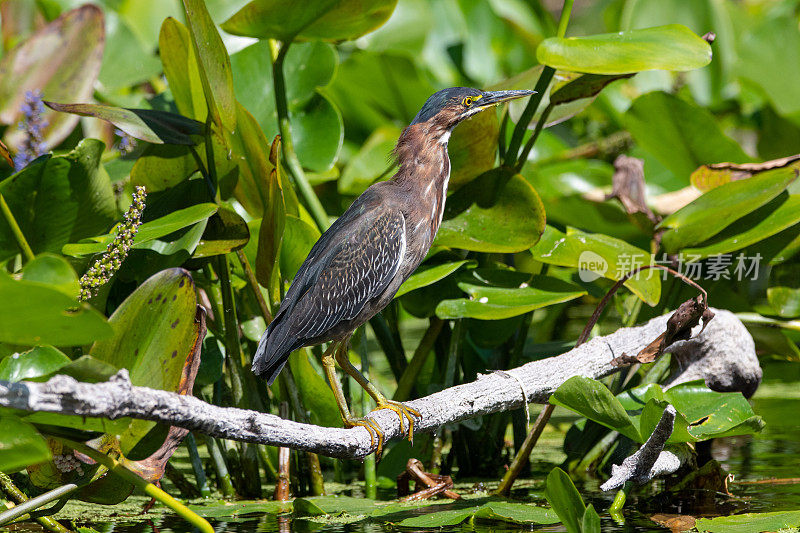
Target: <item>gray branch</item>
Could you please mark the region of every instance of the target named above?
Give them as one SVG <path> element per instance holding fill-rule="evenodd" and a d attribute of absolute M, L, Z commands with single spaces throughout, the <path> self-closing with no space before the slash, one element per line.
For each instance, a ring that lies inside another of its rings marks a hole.
<path fill-rule="evenodd" d="M 78 382 L 69 376 L 59 375 L 44 383 L 27 382 L 13 383 L 0 381 L 0 407 L 114 419 L 129 417 L 160 422 L 221 438 L 295 448 L 335 457 L 362 458 L 373 451 L 368 431 L 361 427 L 350 429 L 320 427 L 282 419 L 274 415 L 247 410 L 215 406 L 189 396 L 132 385 L 124 369 L 107 382 L 93 384 Z M 553 391 L 567 379 L 575 374 L 600 379 L 619 370 L 609 362 L 623 353 L 636 354 L 664 330 L 669 315 L 664 315 L 637 327 L 623 328 L 607 336 L 596 338 L 560 356 L 532 362 L 506 372 L 483 375 L 473 382 L 456 386 L 407 403 L 422 414 L 414 431 L 427 433 L 447 424 L 478 416 L 522 407 L 526 403 L 545 403 Z M 715 309 L 716 316 L 697 338 L 676 343 L 673 348 L 690 342 L 707 357 L 746 361 L 758 367 L 752 339 L 742 323 L 730 312 Z M 387 440 L 401 437 L 400 422 L 396 414 L 388 410 L 379 410 L 370 415 L 384 431 Z"/>
<path fill-rule="evenodd" d="M 622 486 L 626 482 L 630 480 L 639 485 L 647 483 L 656 477 L 669 474 L 676 471 L 691 458 L 691 453 L 685 445 L 671 447 L 665 451 L 664 446 L 673 432 L 676 410 L 672 405 L 668 405 L 652 434 L 637 452 L 625 459 L 621 465 L 612 465 L 612 476 L 600 488 L 604 491 L 612 490 Z"/>

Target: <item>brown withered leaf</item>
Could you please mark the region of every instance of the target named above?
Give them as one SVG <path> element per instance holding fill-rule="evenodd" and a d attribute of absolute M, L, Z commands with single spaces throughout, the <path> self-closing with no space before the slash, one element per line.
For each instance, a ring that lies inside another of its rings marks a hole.
<path fill-rule="evenodd" d="M 616 366 L 623 366 L 635 363 L 651 363 L 664 353 L 664 350 L 676 341 L 687 340 L 691 337 L 691 330 L 703 320 L 702 332 L 714 315 L 710 310 L 703 294 L 683 302 L 668 320 L 666 330 L 643 349 L 635 357 L 624 354 L 612 360 L 611 365 Z"/>
<path fill-rule="evenodd" d="M 663 527 L 670 529 L 673 533 L 677 533 L 690 530 L 694 528 L 696 521 L 696 517 L 689 515 L 669 514 L 659 513 L 650 516 L 650 519 L 657 524 Z"/>
<path fill-rule="evenodd" d="M 761 172 L 789 166 L 800 168 L 800 154 L 758 163 L 735 164 L 726 162 L 706 165 L 701 166 L 691 174 L 690 181 L 694 187 L 704 192 L 729 182 L 745 179 Z"/>
<path fill-rule="evenodd" d="M 646 203 L 645 197 L 646 187 L 644 177 L 644 162 L 640 159 L 621 154 L 614 161 L 615 172 L 612 179 L 613 183 L 612 193 L 606 196 L 606 200 L 615 198 L 620 201 L 628 214 L 633 215 L 640 213 L 644 214 L 654 224 L 659 222 L 660 218 L 652 212 Z"/>

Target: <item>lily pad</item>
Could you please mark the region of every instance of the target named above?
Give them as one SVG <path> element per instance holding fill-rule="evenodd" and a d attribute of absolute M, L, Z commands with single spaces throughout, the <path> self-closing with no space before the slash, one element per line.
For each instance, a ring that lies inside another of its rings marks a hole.
<path fill-rule="evenodd" d="M 800 510 L 784 511 L 760 513 L 749 513 L 711 518 L 698 518 L 695 525 L 697 531 L 715 533 L 751 533 L 757 531 L 775 531 L 800 527 Z"/>

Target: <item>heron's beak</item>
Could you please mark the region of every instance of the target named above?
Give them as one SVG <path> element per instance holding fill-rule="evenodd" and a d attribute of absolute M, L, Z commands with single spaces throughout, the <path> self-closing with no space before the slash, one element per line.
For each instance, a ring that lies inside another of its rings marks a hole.
<path fill-rule="evenodd" d="M 529 96 L 536 93 L 536 91 L 530 90 L 506 90 L 502 91 L 483 92 L 483 97 L 476 101 L 477 106 L 481 107 L 485 107 L 501 103 L 506 101 Z"/>

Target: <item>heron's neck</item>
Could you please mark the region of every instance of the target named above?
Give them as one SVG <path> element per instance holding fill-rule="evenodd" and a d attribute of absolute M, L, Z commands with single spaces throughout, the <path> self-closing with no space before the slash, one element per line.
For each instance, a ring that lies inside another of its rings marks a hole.
<path fill-rule="evenodd" d="M 399 138 L 394 152 L 400 167 L 393 179 L 400 185 L 406 186 L 411 191 L 419 194 L 424 198 L 430 198 L 432 192 L 437 198 L 446 193 L 450 172 L 450 163 L 448 153 L 448 143 L 450 135 L 450 129 L 440 129 L 428 123 L 422 123 L 409 126 L 403 131 Z"/>
<path fill-rule="evenodd" d="M 408 200 L 407 211 L 413 225 L 413 231 L 420 232 L 425 237 L 418 243 L 426 249 L 434 239 L 442 220 L 450 174 L 450 164 L 448 152 L 449 129 L 442 132 L 432 132 L 422 123 L 407 127 L 400 136 L 395 151 L 400 168 L 393 178 L 396 184 L 402 188 Z"/>

